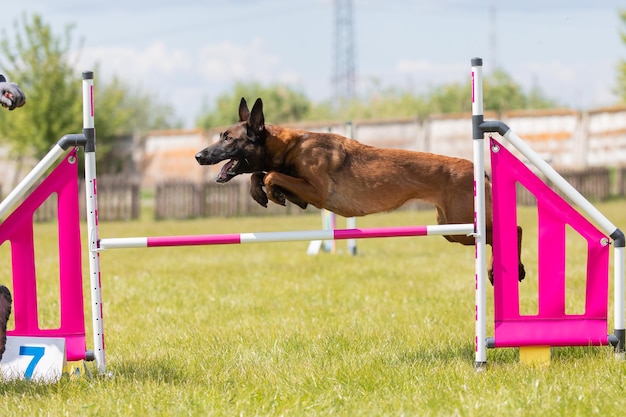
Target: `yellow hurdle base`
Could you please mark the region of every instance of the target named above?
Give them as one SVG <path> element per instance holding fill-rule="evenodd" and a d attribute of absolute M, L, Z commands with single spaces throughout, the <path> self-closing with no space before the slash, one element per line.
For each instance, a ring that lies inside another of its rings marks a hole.
<path fill-rule="evenodd" d="M 531 365 L 542 365 L 550 363 L 550 352 L 551 354 L 550 346 L 525 346 L 519 348 L 519 353 L 520 363 Z"/>
<path fill-rule="evenodd" d="M 79 379 L 83 376 L 87 376 L 88 378 L 92 377 L 91 373 L 87 366 L 85 361 L 74 361 L 72 362 L 66 362 L 63 368 L 63 375 L 71 380 Z"/>

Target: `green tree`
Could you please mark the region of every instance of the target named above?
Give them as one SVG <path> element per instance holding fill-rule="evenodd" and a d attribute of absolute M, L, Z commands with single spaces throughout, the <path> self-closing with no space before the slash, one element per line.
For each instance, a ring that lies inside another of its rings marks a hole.
<path fill-rule="evenodd" d="M 27 96 L 27 105 L 13 112 L 0 111 L 0 122 L 3 128 L 0 134 L 0 140 L 9 145 L 18 161 L 28 154 L 38 158 L 44 155 L 63 134 L 82 132 L 82 87 L 80 74 L 76 69 L 78 64 L 71 59 L 73 25 L 67 25 L 62 35 L 57 36 L 39 15 L 33 15 L 30 19 L 23 15 L 21 21 L 14 22 L 14 30 L 9 34 L 5 28 L 0 46 L 0 72 L 6 74 L 11 81 L 18 83 Z M 180 127 L 182 123 L 175 116 L 171 105 L 163 105 L 153 96 L 125 84 L 117 77 L 103 83 L 96 68 L 94 82 L 97 142 L 99 150 L 99 159 L 106 159 L 106 154 L 115 138 L 131 134 L 144 135 L 148 130 Z"/>
<path fill-rule="evenodd" d="M 40 16 L 34 15 L 30 21 L 22 15 L 22 28 L 16 20 L 11 36 L 3 29 L 3 38 L 0 44 L 1 53 L 0 60 L 0 72 L 5 73 L 10 80 L 17 83 L 27 96 L 26 106 L 13 112 L 0 112 L 0 122 L 3 126 L 1 134 L 3 139 L 9 143 L 19 157 L 32 150 L 37 158 L 46 153 L 63 134 L 81 131 L 82 123 L 80 83 L 74 72 L 69 53 L 71 45 L 71 26 L 67 26 L 62 36 L 55 36 L 49 26 L 45 24 Z"/>
<path fill-rule="evenodd" d="M 212 109 L 205 103 L 201 114 L 196 121 L 197 126 L 206 129 L 233 124 L 238 121 L 238 110 L 240 101 L 243 96 L 247 100 L 250 109 L 256 99 L 260 97 L 263 101 L 266 121 L 277 124 L 302 120 L 306 117 L 311 108 L 311 103 L 303 93 L 285 85 L 275 84 L 264 86 L 257 82 L 246 83 L 237 81 L 232 92 L 219 95 Z"/>
<path fill-rule="evenodd" d="M 446 84 L 432 88 L 425 96 L 424 100 L 427 104 L 427 113 L 431 114 L 436 113 L 453 113 L 467 111 L 471 110 L 471 103 L 469 99 L 471 92 L 471 87 L 470 83 L 460 83 L 456 82 Z"/>
<path fill-rule="evenodd" d="M 507 73 L 502 70 L 498 69 L 493 72 L 485 75 L 484 84 L 484 105 L 486 110 L 500 112 L 512 110 L 551 108 L 558 106 L 556 102 L 546 97 L 539 87 L 534 87 L 527 92 Z M 451 83 L 436 87 L 426 94 L 425 100 L 428 104 L 429 112 L 436 113 L 467 112 L 471 111 L 471 103 L 469 99 L 471 92 L 471 80 L 464 83 Z"/>
<path fill-rule="evenodd" d="M 324 111 L 312 111 L 308 117 L 317 120 L 346 120 L 403 117 L 426 117 L 431 114 L 444 113 L 467 112 L 471 111 L 471 103 L 469 99 L 471 91 L 471 81 L 462 83 L 458 82 L 444 84 L 432 87 L 422 94 L 418 94 L 395 87 L 383 88 L 379 82 L 374 81 L 365 97 L 346 102 L 335 112 L 329 110 L 333 108 L 327 103 L 323 106 L 316 106 Z M 532 88 L 528 94 L 508 74 L 501 70 L 497 70 L 485 76 L 484 89 L 485 106 L 487 110 L 500 112 L 517 109 L 525 109 L 550 108 L 556 106 L 555 101 L 548 99 L 538 87 Z M 317 107 L 312 105 L 313 110 Z"/>
<path fill-rule="evenodd" d="M 317 103 L 310 102 L 305 95 L 278 84 L 265 87 L 257 83 L 236 83 L 233 93 L 226 93 L 218 97 L 212 110 L 205 104 L 204 114 L 197 120 L 198 127 L 207 128 L 230 125 L 238 120 L 237 111 L 241 97 L 245 97 L 249 102 L 249 107 L 257 97 L 263 97 L 266 120 L 275 123 L 279 123 L 302 120 L 317 121 L 372 119 L 403 117 L 426 117 L 431 114 L 440 113 L 467 112 L 471 111 L 470 93 L 471 89 L 471 81 L 450 83 L 432 87 L 424 93 L 420 94 L 394 87 L 384 87 L 375 79 L 364 97 L 342 102 L 339 106 L 333 106 L 328 100 Z M 547 98 L 538 87 L 533 87 L 528 93 L 504 71 L 498 70 L 485 76 L 484 87 L 485 110 L 500 112 L 519 109 L 528 109 L 551 108 L 557 105 L 555 101 Z"/>

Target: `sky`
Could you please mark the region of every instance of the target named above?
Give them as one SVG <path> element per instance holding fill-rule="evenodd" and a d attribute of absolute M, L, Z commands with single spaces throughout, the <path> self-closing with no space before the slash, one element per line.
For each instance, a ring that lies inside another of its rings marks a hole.
<path fill-rule="evenodd" d="M 230 92 L 237 81 L 257 81 L 264 84 L 285 83 L 303 92 L 313 101 L 329 100 L 333 95 L 332 80 L 334 60 L 334 2 L 330 0 L 90 0 L 19 0 L 3 8 L 0 14 L 0 29 L 6 30 L 10 40 L 15 23 L 38 13 L 59 37 L 72 24 L 72 53 L 76 58 L 78 80 L 82 71 L 98 69 L 95 76 L 107 81 L 116 75 L 134 88 L 170 105 L 185 127 L 192 127 L 199 114 L 221 94 Z M 363 94 L 382 86 L 422 93 L 435 86 L 451 82 L 466 82 L 470 77 L 470 58 L 483 57 L 485 74 L 499 66 L 526 89 L 538 87 L 549 97 L 571 108 L 587 109 L 616 104 L 618 99 L 614 94 L 618 63 L 626 58 L 626 46 L 619 35 L 626 27 L 619 18 L 619 10 L 626 10 L 626 3 L 615 0 L 353 0 L 353 21 L 357 94 Z"/>

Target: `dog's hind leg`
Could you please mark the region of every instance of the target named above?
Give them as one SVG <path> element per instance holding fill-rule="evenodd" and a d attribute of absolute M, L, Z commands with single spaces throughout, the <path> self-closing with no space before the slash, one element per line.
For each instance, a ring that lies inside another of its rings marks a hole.
<path fill-rule="evenodd" d="M 521 260 L 522 244 L 523 231 L 521 226 L 517 226 L 517 231 L 518 253 L 518 281 L 520 282 L 525 279 L 526 273 L 525 268 Z M 487 228 L 487 244 L 493 246 L 492 237 L 492 228 L 491 226 Z M 493 252 L 492 257 L 491 264 L 492 266 L 488 272 L 488 277 L 493 285 Z"/>
<path fill-rule="evenodd" d="M 12 297 L 9 289 L 3 285 L 0 285 L 0 358 L 1 360 L 4 352 L 5 352 L 6 344 L 6 336 L 7 324 L 9 320 L 12 308 Z"/>
<path fill-rule="evenodd" d="M 525 268 L 521 260 L 522 242 L 523 231 L 521 227 L 522 226 L 517 226 L 518 248 L 518 281 L 520 282 L 524 279 L 526 275 Z"/>
<path fill-rule="evenodd" d="M 437 206 L 436 209 L 438 224 L 473 223 L 473 220 L 468 220 L 467 216 L 463 216 L 459 217 L 453 216 L 454 221 L 452 221 L 446 216 L 446 212 L 442 208 Z M 443 237 L 450 242 L 459 243 L 466 246 L 472 246 L 476 244 L 475 237 L 471 235 L 457 235 L 447 236 L 447 235 Z M 492 249 L 491 258 L 489 262 L 488 277 L 491 283 L 493 284 L 493 247 Z M 491 224 L 487 228 L 486 243 L 492 247 L 492 241 Z M 456 213 L 460 213 L 462 212 L 457 210 Z M 461 221 L 461 218 L 466 220 Z M 473 212 L 471 216 L 473 218 Z M 473 209 L 473 204 L 471 206 Z"/>

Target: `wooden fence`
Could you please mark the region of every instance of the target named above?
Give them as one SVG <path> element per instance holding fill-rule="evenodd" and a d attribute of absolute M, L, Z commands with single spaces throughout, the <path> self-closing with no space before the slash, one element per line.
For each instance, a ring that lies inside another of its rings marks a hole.
<path fill-rule="evenodd" d="M 259 205 L 248 194 L 249 183 L 245 181 L 222 184 L 210 183 L 201 184 L 177 181 L 164 183 L 157 185 L 155 199 L 155 219 L 183 219 L 203 217 L 222 217 L 297 214 L 317 210 L 311 206 L 305 211 L 288 202 L 286 208 L 270 202 L 267 209 Z M 601 167 L 596 167 L 583 170 L 564 170 L 560 174 L 587 198 L 592 201 L 603 201 L 613 197 L 626 197 L 626 167 L 616 169 Z M 517 198 L 520 205 L 532 205 L 536 204 L 535 196 L 518 184 Z M 410 210 L 431 209 L 429 205 L 415 201 L 410 201 L 400 209 Z"/>
<path fill-rule="evenodd" d="M 130 180 L 126 177 L 114 175 L 99 176 L 97 181 L 98 201 L 98 216 L 99 220 L 110 221 L 125 221 L 138 219 L 140 215 L 140 190 L 139 181 Z M 56 220 L 57 216 L 57 196 L 53 193 L 35 213 L 34 220 L 39 222 L 52 221 Z M 82 219 L 86 219 L 85 196 L 85 190 L 84 181 L 79 181 L 79 207 Z"/>
<path fill-rule="evenodd" d="M 233 217 L 237 216 L 292 215 L 301 213 L 305 211 L 288 202 L 285 208 L 270 202 L 267 208 L 261 206 L 248 195 L 249 183 L 242 181 L 223 184 L 211 183 L 200 184 L 180 181 L 169 181 L 156 186 L 155 198 L 155 219 L 184 219 L 202 217 Z M 308 207 L 306 211 L 317 210 L 313 207 Z"/>
<path fill-rule="evenodd" d="M 623 185 L 626 172 L 626 168 L 616 169 L 618 170 L 602 167 L 593 167 L 582 170 L 562 170 L 558 173 L 577 190 L 590 201 L 604 201 L 614 196 L 619 197 L 626 196 Z M 517 201 L 519 205 L 536 205 L 536 199 L 531 193 L 518 183 L 517 186 Z M 558 194 L 564 197 L 563 193 L 557 190 Z M 546 182 L 551 185 L 549 181 Z"/>
<path fill-rule="evenodd" d="M 141 205 L 140 182 L 121 175 L 104 175 L 98 177 L 97 181 L 98 203 L 98 217 L 100 221 L 115 220 L 134 220 L 140 218 Z M 81 180 L 80 192 L 81 218 L 85 218 L 85 199 L 84 195 L 85 189 Z"/>

